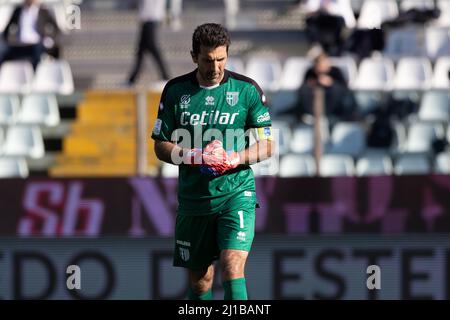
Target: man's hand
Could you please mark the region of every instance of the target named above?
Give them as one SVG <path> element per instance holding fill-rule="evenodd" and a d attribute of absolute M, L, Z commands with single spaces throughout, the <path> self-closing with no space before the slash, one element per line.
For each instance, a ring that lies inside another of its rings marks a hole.
<path fill-rule="evenodd" d="M 203 154 L 203 160 L 205 164 L 206 169 L 203 170 L 209 173 L 215 175 L 221 175 L 225 172 L 229 170 L 237 167 L 240 163 L 240 158 L 239 153 L 233 152 L 227 153 L 223 148 L 222 142 L 218 140 L 212 140 L 205 148 Z"/>

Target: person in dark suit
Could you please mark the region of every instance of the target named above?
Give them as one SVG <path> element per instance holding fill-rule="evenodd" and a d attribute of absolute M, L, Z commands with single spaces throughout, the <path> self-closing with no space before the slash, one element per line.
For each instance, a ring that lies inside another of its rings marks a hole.
<path fill-rule="evenodd" d="M 347 81 L 339 68 L 332 66 L 329 56 L 325 52 L 321 52 L 314 60 L 314 65 L 305 73 L 303 84 L 299 90 L 298 103 L 299 103 L 297 111 L 300 117 L 304 114 L 313 114 L 313 90 L 317 87 L 323 87 L 325 94 L 325 107 L 324 112 L 326 116 L 350 120 L 355 117 L 356 107 L 353 96 L 348 88 Z"/>
<path fill-rule="evenodd" d="M 39 4 L 39 0 L 25 0 L 24 4 L 16 7 L 3 33 L 3 37 L 7 45 L 5 50 L 0 57 L 0 65 L 7 60 L 15 60 L 22 59 L 29 60 L 35 69 L 43 53 L 47 53 L 57 58 L 59 57 L 59 48 L 57 44 L 57 39 L 60 32 L 55 20 L 48 10 Z"/>

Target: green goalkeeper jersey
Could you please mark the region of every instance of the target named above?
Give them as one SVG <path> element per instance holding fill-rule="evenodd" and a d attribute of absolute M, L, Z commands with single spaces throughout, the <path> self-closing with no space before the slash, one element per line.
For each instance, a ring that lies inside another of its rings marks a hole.
<path fill-rule="evenodd" d="M 190 73 L 170 80 L 165 87 L 162 94 L 158 115 L 152 134 L 152 139 L 177 143 L 184 148 L 204 148 L 210 141 L 217 139 L 222 141 L 225 151 L 240 151 L 248 147 L 249 143 L 248 133 L 249 129 L 267 127 L 267 135 L 271 135 L 271 121 L 268 109 L 265 104 L 265 96 L 257 84 L 251 79 L 242 75 L 226 70 L 223 79 L 219 85 L 208 88 L 201 87 L 196 78 L 196 70 Z M 192 166 L 181 164 L 179 168 L 178 202 L 178 214 L 198 215 L 213 214 L 226 208 L 227 202 L 231 197 L 240 193 L 255 196 L 255 184 L 252 169 L 247 165 L 241 165 L 220 176 L 212 176 L 201 172 L 200 166 Z"/>

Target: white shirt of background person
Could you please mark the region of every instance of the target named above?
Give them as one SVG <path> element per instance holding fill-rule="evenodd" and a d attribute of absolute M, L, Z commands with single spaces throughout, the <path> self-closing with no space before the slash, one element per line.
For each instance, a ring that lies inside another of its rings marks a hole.
<path fill-rule="evenodd" d="M 320 9 L 330 14 L 340 16 L 344 18 L 345 22 L 347 28 L 354 28 L 356 25 L 356 20 L 352 9 L 350 0 L 309 0 L 303 5 L 303 9 L 308 13 L 312 13 L 317 11 Z"/>
<path fill-rule="evenodd" d="M 19 42 L 23 44 L 36 44 L 40 42 L 41 38 L 37 30 L 37 23 L 39 11 L 39 5 L 35 4 L 27 7 L 24 6 L 21 12 L 20 20 L 19 35 Z"/>
<path fill-rule="evenodd" d="M 160 22 L 164 20 L 166 15 L 166 0 L 141 0 L 140 3 L 139 14 L 141 22 L 154 21 Z"/>

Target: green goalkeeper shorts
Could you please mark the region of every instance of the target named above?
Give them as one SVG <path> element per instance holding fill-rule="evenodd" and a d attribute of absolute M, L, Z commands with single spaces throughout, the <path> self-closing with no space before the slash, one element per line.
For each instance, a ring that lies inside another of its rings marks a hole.
<path fill-rule="evenodd" d="M 173 263 L 174 266 L 183 267 L 194 270 L 200 270 L 208 267 L 215 260 L 219 258 L 220 251 L 226 249 L 233 249 L 237 250 L 250 251 L 254 236 L 255 224 L 255 217 L 256 197 L 254 191 L 247 191 L 230 199 L 225 209 L 214 214 L 198 216 L 186 215 L 178 214 L 176 219 L 175 238 L 175 249 Z"/>

